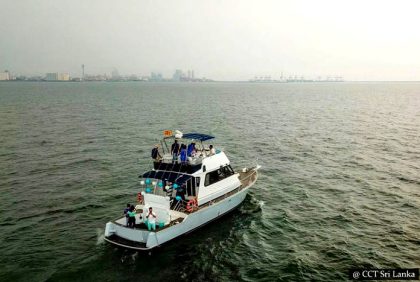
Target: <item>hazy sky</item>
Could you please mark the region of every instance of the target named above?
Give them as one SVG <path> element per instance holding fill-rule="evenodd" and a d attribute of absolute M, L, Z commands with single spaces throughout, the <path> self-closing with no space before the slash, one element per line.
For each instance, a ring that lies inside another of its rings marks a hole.
<path fill-rule="evenodd" d="M 305 75 L 309 77 L 332 75 L 341 75 L 347 80 L 420 80 L 420 1 L 333 0 L 283 1 L 224 1 L 210 0 L 206 1 L 112 0 L 0 0 L 0 69 L 7 69 L 14 73 L 29 74 L 43 74 L 47 72 L 69 72 L 74 76 L 81 76 L 80 64 L 85 63 L 87 74 L 110 73 L 114 67 L 122 74 L 148 75 L 151 71 L 160 72 L 169 78 L 175 69 L 194 69 L 196 75 L 221 80 L 245 80 L 258 75 L 270 75 L 276 79 L 282 72 L 286 75 Z"/>

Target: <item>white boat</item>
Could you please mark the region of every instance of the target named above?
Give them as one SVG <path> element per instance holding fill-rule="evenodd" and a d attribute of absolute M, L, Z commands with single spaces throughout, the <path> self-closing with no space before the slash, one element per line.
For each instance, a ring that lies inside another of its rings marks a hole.
<path fill-rule="evenodd" d="M 244 168 L 237 172 L 233 170 L 224 151 L 212 149 L 207 142 L 215 137 L 209 135 L 194 133 L 183 134 L 177 131 L 174 136 L 171 131 L 165 131 L 165 135 L 160 144 L 159 152 L 160 158 L 153 161 L 153 169 L 141 175 L 140 191 L 137 195 L 136 220 L 134 227 L 127 227 L 125 216 L 107 223 L 105 229 L 105 240 L 118 246 L 136 250 L 149 250 L 180 236 L 190 232 L 220 217 L 233 210 L 243 202 L 249 189 L 257 180 L 259 166 Z M 191 155 L 186 160 L 184 151 L 181 159 L 173 156 L 167 142 L 175 140 L 180 144 L 197 143 Z M 146 217 L 150 206 L 156 216 L 156 230 L 148 229 Z"/>

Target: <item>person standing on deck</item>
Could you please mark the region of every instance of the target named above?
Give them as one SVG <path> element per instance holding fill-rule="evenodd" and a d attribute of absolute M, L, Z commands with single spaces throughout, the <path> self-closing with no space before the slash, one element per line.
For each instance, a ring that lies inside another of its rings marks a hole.
<path fill-rule="evenodd" d="M 126 218 L 126 225 L 127 227 L 129 223 L 129 219 L 128 212 L 130 209 L 130 205 L 131 204 L 127 203 L 127 206 L 124 210 L 124 215 Z"/>
<path fill-rule="evenodd" d="M 171 147 L 171 153 L 173 157 L 173 161 L 177 161 L 180 150 L 180 145 L 178 144 L 178 140 L 175 139 L 175 140 Z"/>
<path fill-rule="evenodd" d="M 180 156 L 181 162 L 182 164 L 186 164 L 187 162 L 187 146 L 184 144 L 182 144 L 181 147 Z"/>
<path fill-rule="evenodd" d="M 128 219 L 128 223 L 129 227 L 134 228 L 136 222 L 135 215 L 136 217 L 136 212 L 134 207 L 135 206 L 131 205 L 130 209 L 127 213 L 129 217 Z"/>
<path fill-rule="evenodd" d="M 149 231 L 151 231 L 151 229 L 156 230 L 156 215 L 153 211 L 152 207 L 149 207 L 149 210 L 146 216 L 147 222 L 147 226 Z"/>
<path fill-rule="evenodd" d="M 162 157 L 159 152 L 158 147 L 159 147 L 157 143 L 152 150 L 151 155 L 151 156 L 154 160 L 156 162 L 160 161 L 162 158 Z"/>

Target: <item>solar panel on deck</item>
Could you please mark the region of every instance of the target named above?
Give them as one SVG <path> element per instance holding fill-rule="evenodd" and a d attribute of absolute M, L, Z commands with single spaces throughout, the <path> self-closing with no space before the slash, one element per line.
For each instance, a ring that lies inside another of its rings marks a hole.
<path fill-rule="evenodd" d="M 164 180 L 175 183 L 181 185 L 189 180 L 193 176 L 189 175 L 180 173 L 176 173 L 168 171 L 150 171 L 143 174 L 143 178 L 150 178 Z"/>

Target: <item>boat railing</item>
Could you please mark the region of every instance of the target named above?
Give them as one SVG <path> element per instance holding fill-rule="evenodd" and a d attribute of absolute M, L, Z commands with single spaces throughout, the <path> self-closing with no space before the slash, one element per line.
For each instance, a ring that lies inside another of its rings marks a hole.
<path fill-rule="evenodd" d="M 241 185 L 242 187 L 246 187 L 250 185 L 256 181 L 257 179 L 257 167 L 259 166 L 254 166 L 256 167 L 251 168 L 246 171 L 239 172 L 239 180 L 241 181 Z"/>
<path fill-rule="evenodd" d="M 184 213 L 186 210 L 185 208 L 187 204 L 187 201 L 182 199 L 178 199 L 174 198 L 171 203 L 172 206 L 174 204 L 173 210 L 176 211 Z"/>

